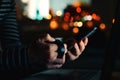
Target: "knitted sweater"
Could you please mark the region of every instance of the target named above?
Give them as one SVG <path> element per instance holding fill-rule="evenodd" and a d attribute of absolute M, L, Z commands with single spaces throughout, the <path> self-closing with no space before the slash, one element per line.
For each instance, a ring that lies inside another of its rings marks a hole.
<path fill-rule="evenodd" d="M 23 46 L 20 39 L 20 35 L 18 26 L 16 18 L 16 14 L 15 3 L 13 0 L 0 0 L 0 38 L 1 46 L 2 50 L 0 54 L 0 71 L 1 69 L 0 73 L 2 71 L 12 72 L 17 71 L 21 72 L 28 69 L 29 65 L 28 66 L 28 61 L 27 48 Z"/>

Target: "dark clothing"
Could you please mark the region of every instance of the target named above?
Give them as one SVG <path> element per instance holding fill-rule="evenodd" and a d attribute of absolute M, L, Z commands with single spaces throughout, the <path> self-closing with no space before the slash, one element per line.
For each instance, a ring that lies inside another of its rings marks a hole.
<path fill-rule="evenodd" d="M 2 50 L 0 54 L 0 70 L 1 70 L 0 72 L 2 75 L 4 71 L 5 74 L 10 73 L 9 76 L 11 73 L 11 72 L 15 74 L 19 73 L 19 72 L 21 73 L 26 71 L 28 74 L 28 70 L 30 66 L 29 67 L 28 58 L 27 48 L 26 47 L 22 45 L 20 38 L 19 28 L 18 27 L 16 17 L 16 13 L 15 4 L 14 0 L 0 0 L 0 38 L 1 46 Z"/>
<path fill-rule="evenodd" d="M 0 32 L 1 37 L 0 35 L 1 39 L 0 38 L 2 46 L 3 47 L 7 47 L 13 45 L 11 46 L 15 45 L 13 46 L 18 45 L 16 46 L 21 45 L 19 32 L 18 29 L 16 18 L 16 16 L 15 3 L 11 0 L 3 0 L 1 1 L 0 2 L 0 28 L 1 34 Z"/>

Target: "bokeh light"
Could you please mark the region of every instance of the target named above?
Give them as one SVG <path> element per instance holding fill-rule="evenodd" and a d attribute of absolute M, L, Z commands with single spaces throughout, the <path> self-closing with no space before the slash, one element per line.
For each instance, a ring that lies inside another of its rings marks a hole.
<path fill-rule="evenodd" d="M 102 31 L 103 30 L 106 28 L 106 25 L 103 23 L 101 23 L 99 27 Z"/>
<path fill-rule="evenodd" d="M 78 27 L 82 27 L 83 26 L 83 22 L 79 21 L 78 23 Z"/>
<path fill-rule="evenodd" d="M 86 23 L 88 28 L 94 27 L 93 26 L 93 22 L 91 21 L 87 21 L 87 23 Z"/>
<path fill-rule="evenodd" d="M 94 13 L 93 12 L 92 17 L 93 19 L 97 21 L 100 21 L 101 17 L 98 15 Z"/>
<path fill-rule="evenodd" d="M 63 30 L 68 30 L 69 29 L 69 25 L 67 23 L 63 23 L 62 26 Z"/>
<path fill-rule="evenodd" d="M 61 12 L 60 10 L 56 12 L 57 17 L 58 16 L 62 16 L 62 10 Z"/>
<path fill-rule="evenodd" d="M 75 28 L 77 27 L 73 28 L 72 32 L 73 30 L 73 33 L 77 34 L 79 32 L 79 28 Z"/>
<path fill-rule="evenodd" d="M 53 30 L 58 28 L 58 22 L 56 20 L 52 20 L 50 23 L 50 29 L 52 29 Z"/>
<path fill-rule="evenodd" d="M 79 7 L 77 7 L 76 10 L 77 13 L 80 13 L 81 12 L 81 8 Z"/>
<path fill-rule="evenodd" d="M 49 20 L 52 19 L 52 15 L 50 13 L 49 15 L 44 18 L 47 19 Z"/>

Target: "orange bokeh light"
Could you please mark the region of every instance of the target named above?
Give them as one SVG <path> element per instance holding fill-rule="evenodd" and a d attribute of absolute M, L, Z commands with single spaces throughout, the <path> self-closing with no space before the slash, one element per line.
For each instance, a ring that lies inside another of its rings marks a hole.
<path fill-rule="evenodd" d="M 73 5 L 75 7 L 77 7 L 81 6 L 81 3 L 79 2 L 74 2 Z"/>
<path fill-rule="evenodd" d="M 77 7 L 76 10 L 77 13 L 80 13 L 81 12 L 81 8 L 79 7 Z"/>
<path fill-rule="evenodd" d="M 91 21 L 88 21 L 86 24 L 88 25 L 86 26 L 90 28 L 93 27 L 93 22 Z"/>
<path fill-rule="evenodd" d="M 62 26 L 62 27 L 64 30 L 68 30 L 69 28 L 68 24 L 67 23 L 63 23 Z"/>
<path fill-rule="evenodd" d="M 57 29 L 58 28 L 58 24 L 57 21 L 53 20 L 50 22 L 50 28 L 53 29 Z"/>
<path fill-rule="evenodd" d="M 97 21 L 100 21 L 101 17 L 94 13 L 93 12 L 92 17 L 93 19 Z"/>
<path fill-rule="evenodd" d="M 101 23 L 99 27 L 102 31 L 103 30 L 106 28 L 106 25 L 103 23 Z"/>
<path fill-rule="evenodd" d="M 78 33 L 79 31 L 79 29 L 77 28 L 73 28 L 73 33 Z"/>

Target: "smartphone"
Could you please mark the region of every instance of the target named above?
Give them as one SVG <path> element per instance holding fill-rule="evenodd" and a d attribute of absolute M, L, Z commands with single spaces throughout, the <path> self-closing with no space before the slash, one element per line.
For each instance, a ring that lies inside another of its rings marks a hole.
<path fill-rule="evenodd" d="M 68 46 L 68 50 L 70 50 L 75 46 L 72 46 L 76 43 L 74 42 L 80 42 L 78 41 L 83 40 L 87 37 L 88 38 L 92 36 L 97 30 L 99 28 L 95 27 L 91 29 L 86 31 L 84 29 L 82 32 L 72 39 L 70 39 L 66 40 L 65 44 L 66 42 Z"/>
<path fill-rule="evenodd" d="M 84 28 L 79 31 L 81 32 L 77 34 L 74 38 L 75 39 L 78 41 L 86 39 L 84 38 L 87 37 L 89 38 L 90 37 L 96 32 L 98 28 L 96 27 L 94 27 L 90 29 L 88 28 Z"/>

